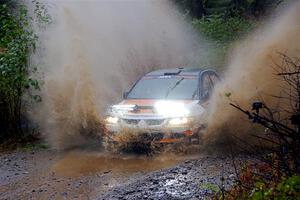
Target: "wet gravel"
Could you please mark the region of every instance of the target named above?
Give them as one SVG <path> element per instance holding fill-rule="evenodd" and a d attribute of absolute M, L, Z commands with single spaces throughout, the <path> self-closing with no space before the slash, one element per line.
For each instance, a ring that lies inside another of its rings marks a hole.
<path fill-rule="evenodd" d="M 107 171 L 102 171 L 94 172 L 89 174 L 73 176 L 66 176 L 62 174 L 59 174 L 52 169 L 53 165 L 62 159 L 63 155 L 59 152 L 47 150 L 37 150 L 39 151 L 22 152 L 0 153 L 0 200 L 5 199 L 50 199 L 94 199 L 98 196 L 103 196 L 105 191 L 116 185 L 120 182 L 123 182 L 124 176 L 113 175 Z M 72 170 L 75 166 L 69 165 L 69 169 Z"/>
<path fill-rule="evenodd" d="M 174 199 L 204 199 L 213 196 L 219 186 L 229 187 L 233 180 L 230 178 L 234 172 L 232 168 L 232 163 L 230 159 L 223 159 L 219 157 L 204 157 L 196 160 L 189 160 L 175 167 L 150 173 L 126 185 L 123 185 L 108 192 L 101 199 L 167 199 L 165 200 Z M 223 176 L 224 181 L 221 180 Z"/>
<path fill-rule="evenodd" d="M 80 174 L 75 176 L 69 176 L 55 172 L 52 166 L 64 157 L 59 152 L 47 150 L 39 150 L 35 151 L 0 153 L 0 199 L 100 199 L 198 199 L 203 199 L 209 197 L 214 194 L 216 186 L 222 184 L 221 177 L 224 177 L 224 185 L 228 188 L 233 181 L 229 178 L 234 174 L 231 159 L 227 158 L 208 156 L 200 156 L 195 159 L 188 159 L 176 165 L 152 171 L 144 171 L 131 173 L 115 172 L 112 170 L 91 171 L 91 173 Z M 70 169 L 74 168 L 70 162 Z M 119 166 L 123 168 L 126 163 Z"/>

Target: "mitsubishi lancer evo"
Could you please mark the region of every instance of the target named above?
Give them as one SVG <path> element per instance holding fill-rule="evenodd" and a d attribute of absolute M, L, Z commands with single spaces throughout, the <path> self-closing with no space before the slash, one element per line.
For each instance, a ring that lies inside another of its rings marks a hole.
<path fill-rule="evenodd" d="M 146 142 L 169 143 L 176 143 L 180 142 L 189 143 L 199 143 L 201 138 L 201 131 L 205 126 L 202 120 L 207 113 L 207 108 L 209 100 L 215 85 L 220 79 L 217 73 L 213 69 L 187 68 L 165 69 L 149 72 L 138 80 L 129 91 L 123 94 L 123 99 L 120 103 L 110 106 L 105 119 L 106 135 L 106 142 L 112 143 L 117 143 L 120 137 L 124 134 L 131 132 L 137 133 Z"/>

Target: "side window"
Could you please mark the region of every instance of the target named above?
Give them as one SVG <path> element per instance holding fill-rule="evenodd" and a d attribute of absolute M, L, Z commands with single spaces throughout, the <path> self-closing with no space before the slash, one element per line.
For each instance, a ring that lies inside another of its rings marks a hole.
<path fill-rule="evenodd" d="M 214 73 L 212 73 L 209 75 L 212 82 L 213 88 L 214 88 L 216 84 L 220 81 L 219 77 Z"/>
<path fill-rule="evenodd" d="M 219 80 L 219 79 L 214 73 L 210 73 L 206 72 L 208 73 L 203 74 L 202 79 L 202 90 L 201 94 L 202 94 L 201 96 L 203 100 L 205 100 L 209 98 L 210 98 L 211 95 L 213 91 L 215 85 Z"/>
<path fill-rule="evenodd" d="M 205 100 L 209 98 L 211 89 L 211 83 L 210 78 L 208 73 L 206 73 L 202 75 L 202 82 L 201 99 Z"/>

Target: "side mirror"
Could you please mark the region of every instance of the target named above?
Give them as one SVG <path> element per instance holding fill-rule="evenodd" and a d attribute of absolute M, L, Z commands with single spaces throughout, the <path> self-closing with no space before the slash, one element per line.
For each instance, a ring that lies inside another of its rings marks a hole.
<path fill-rule="evenodd" d="M 123 99 L 127 99 L 127 97 L 129 93 L 130 92 L 126 91 L 124 92 L 123 93 Z"/>

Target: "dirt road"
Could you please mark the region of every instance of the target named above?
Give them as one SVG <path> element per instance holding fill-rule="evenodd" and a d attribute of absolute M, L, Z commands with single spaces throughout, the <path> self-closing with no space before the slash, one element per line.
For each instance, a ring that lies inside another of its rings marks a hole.
<path fill-rule="evenodd" d="M 59 152 L 51 150 L 36 150 L 23 152 L 19 151 L 7 153 L 0 153 L 0 199 L 193 199 L 202 199 L 211 195 L 215 189 L 217 183 L 220 183 L 220 179 L 223 175 L 228 185 L 230 181 L 229 175 L 233 173 L 231 159 L 217 157 L 194 155 L 165 154 L 151 157 L 130 155 L 112 155 L 97 151 L 75 150 L 67 152 Z"/>

